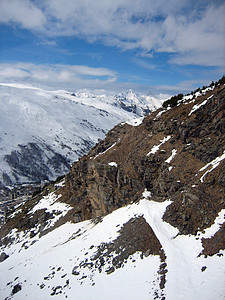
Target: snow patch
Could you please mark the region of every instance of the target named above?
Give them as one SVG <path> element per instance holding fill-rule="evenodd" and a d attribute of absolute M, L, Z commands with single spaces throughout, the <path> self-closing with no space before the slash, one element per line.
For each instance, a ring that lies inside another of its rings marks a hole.
<path fill-rule="evenodd" d="M 140 126 L 138 125 L 142 124 L 144 117 L 139 117 L 141 118 L 136 118 L 126 122 L 128 124 L 132 126 Z"/>
<path fill-rule="evenodd" d="M 118 143 L 116 142 L 107 149 L 105 151 L 98 154 L 93 158 L 95 159 L 100 156 L 103 155 L 111 149 Z"/>
<path fill-rule="evenodd" d="M 53 226 L 60 218 L 65 216 L 70 209 L 71 211 L 72 207 L 70 205 L 57 201 L 61 196 L 62 195 L 57 195 L 53 192 L 48 195 L 43 197 L 39 202 L 38 204 L 33 207 L 33 208 L 29 213 L 31 214 L 37 211 L 38 210 L 45 209 L 46 212 L 52 213 L 54 217 L 53 218 L 48 220 L 47 223 L 47 224 L 43 230 L 45 230 Z"/>
<path fill-rule="evenodd" d="M 225 159 L 225 150 L 224 152 L 221 156 L 216 158 L 209 163 L 207 164 L 198 171 L 201 172 L 209 168 L 210 167 L 209 171 L 208 169 L 201 177 L 200 180 L 203 184 L 204 178 L 205 176 L 218 166 L 219 166 L 220 162 Z"/>
<path fill-rule="evenodd" d="M 155 120 L 159 118 L 166 110 L 161 110 L 156 116 L 154 119 Z"/>
<path fill-rule="evenodd" d="M 207 99 L 202 102 L 202 103 L 194 105 L 191 110 L 189 114 L 187 115 L 189 116 L 197 110 L 202 106 L 206 104 L 208 100 L 209 99 Z"/>
<path fill-rule="evenodd" d="M 222 225 L 225 221 L 225 209 L 222 209 L 219 213 L 215 220 L 213 225 L 210 227 L 204 230 L 204 234 L 203 232 L 201 232 L 197 235 L 202 238 L 209 238 L 213 237 L 216 232 L 220 229 Z"/>
<path fill-rule="evenodd" d="M 111 162 L 107 164 L 111 166 L 113 167 L 117 167 L 117 163 L 115 162 Z"/>
<path fill-rule="evenodd" d="M 150 198 L 151 198 L 151 193 L 149 190 L 148 192 L 146 188 L 142 194 L 143 198 L 147 199 Z"/>
<path fill-rule="evenodd" d="M 151 150 L 147 155 L 148 156 L 151 154 L 155 154 L 159 149 L 161 146 L 162 145 L 168 141 L 171 137 L 172 136 L 166 136 L 168 137 L 164 137 L 161 141 L 160 139 L 160 144 L 158 145 L 153 146 Z"/>
<path fill-rule="evenodd" d="M 65 211 L 63 210 L 72 208 L 70 206 L 60 202 L 57 202 L 57 201 L 61 196 L 62 195 L 57 195 L 53 192 L 48 195 L 43 197 L 38 203 L 38 204 L 34 206 L 30 213 L 33 213 L 37 211 L 37 210 L 46 209 L 46 211 L 51 212 L 54 210 Z"/>
<path fill-rule="evenodd" d="M 169 164 L 175 156 L 177 152 L 177 151 L 178 150 L 174 149 L 173 148 L 171 156 L 165 161 L 165 162 Z"/>
<path fill-rule="evenodd" d="M 62 181 L 54 185 L 57 187 L 64 187 L 65 185 L 65 179 L 62 180 Z"/>

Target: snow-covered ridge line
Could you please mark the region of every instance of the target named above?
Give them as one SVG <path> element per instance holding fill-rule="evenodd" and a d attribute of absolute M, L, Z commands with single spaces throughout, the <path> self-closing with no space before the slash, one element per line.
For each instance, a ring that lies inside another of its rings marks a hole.
<path fill-rule="evenodd" d="M 18 83 L 0 83 L 0 86 L 13 87 L 13 88 L 24 89 L 32 89 L 37 90 L 41 90 L 43 89 L 30 85 L 26 84 L 28 85 L 26 85 Z"/>

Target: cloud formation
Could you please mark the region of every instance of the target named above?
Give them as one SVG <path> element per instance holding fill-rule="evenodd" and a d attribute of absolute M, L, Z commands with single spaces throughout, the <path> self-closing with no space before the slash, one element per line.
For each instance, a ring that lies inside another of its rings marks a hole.
<path fill-rule="evenodd" d="M 9 24 L 17 24 L 24 28 L 32 30 L 44 30 L 44 26 L 47 25 L 47 20 L 45 15 L 32 1 L 28 0 L 19 0 L 21 1 L 13 0 L 1 0 L 0 5 L 0 23 Z"/>
<path fill-rule="evenodd" d="M 9 84 L 12 83 L 30 85 L 34 87 L 48 89 L 46 90 L 62 89 L 62 88 L 72 92 L 83 89 L 88 89 L 97 93 L 115 93 L 131 89 L 135 89 L 135 90 L 145 94 L 152 93 L 159 96 L 162 92 L 162 97 L 166 98 L 165 93 L 168 93 L 168 97 L 172 94 L 185 91 L 189 92 L 197 87 L 208 83 L 207 81 L 197 80 L 182 81 L 175 85 L 150 85 L 139 84 L 132 82 L 120 82 L 117 77 L 118 74 L 114 71 L 106 68 L 93 68 L 81 65 L 52 65 L 28 63 L 0 63 L 0 84 L 5 83 Z M 135 62 L 148 69 L 155 66 L 145 64 L 139 59 Z"/>
<path fill-rule="evenodd" d="M 0 66 L 0 82 L 26 82 L 30 84 L 38 85 L 53 88 L 58 88 L 62 86 L 69 89 L 77 89 L 84 88 L 88 86 L 91 88 L 102 87 L 105 85 L 112 83 L 116 81 L 116 72 L 113 71 L 106 68 L 94 68 L 86 66 L 78 65 L 39 65 L 31 63 L 2 63 Z"/>
<path fill-rule="evenodd" d="M 99 41 L 108 46 L 115 46 L 125 51 L 130 50 L 139 51 L 140 55 L 147 56 L 157 52 L 163 52 L 173 54 L 169 62 L 175 64 L 190 64 L 208 66 L 219 66 L 224 65 L 225 57 L 225 42 L 224 38 L 225 34 L 225 23 L 224 19 L 225 7 L 224 1 L 220 0 L 209 1 L 205 0 L 194 1 L 190 0 L 173 0 L 169 1 L 163 0 L 141 0 L 137 1 L 123 0 L 110 0 L 106 1 L 98 0 L 54 0 L 19 0 L 1 0 L 0 9 L 0 22 L 7 24 L 13 23 L 30 30 L 38 31 L 51 39 L 60 36 L 73 36 L 81 38 L 91 42 Z"/>

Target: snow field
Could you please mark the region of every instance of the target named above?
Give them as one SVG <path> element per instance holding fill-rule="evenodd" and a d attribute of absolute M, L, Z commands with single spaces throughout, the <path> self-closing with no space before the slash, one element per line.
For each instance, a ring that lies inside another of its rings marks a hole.
<path fill-rule="evenodd" d="M 35 243 L 25 250 L 20 250 L 21 243 L 14 245 L 14 252 L 8 259 L 1 263 L 1 267 L 4 271 L 4 277 L 1 281 L 0 295 L 3 299 L 10 295 L 13 284 L 21 283 L 23 289 L 15 294 L 13 299 L 49 299 L 52 292 L 57 291 L 54 296 L 60 299 L 66 298 L 83 300 L 124 299 L 132 300 L 141 299 L 154 299 L 156 291 L 159 291 L 159 277 L 158 272 L 160 264 L 160 257 L 151 255 L 140 259 L 140 253 L 135 253 L 123 267 L 108 275 L 104 271 L 100 274 L 98 271 L 85 268 L 79 276 L 72 275 L 72 268 L 94 254 L 97 246 L 103 242 L 107 243 L 116 239 L 122 226 L 132 218 L 142 215 L 153 229 L 165 252 L 167 265 L 166 282 L 164 292 L 166 300 L 177 300 L 198 299 L 202 300 L 223 299 L 224 293 L 224 256 L 220 257 L 216 255 L 210 257 L 198 256 L 202 250 L 201 237 L 211 237 L 220 227 L 224 219 L 224 209 L 219 215 L 212 226 L 203 233 L 193 236 L 178 235 L 178 230 L 162 220 L 163 215 L 171 200 L 160 203 L 149 200 L 151 196 L 150 192 L 144 191 L 143 198 L 140 202 L 123 207 L 104 217 L 101 222 L 95 225 L 90 221 L 83 222 L 75 224 L 67 223 L 58 228 L 39 239 Z M 7 254 L 9 249 L 4 249 Z M 225 250 L 220 253 L 225 255 Z"/>

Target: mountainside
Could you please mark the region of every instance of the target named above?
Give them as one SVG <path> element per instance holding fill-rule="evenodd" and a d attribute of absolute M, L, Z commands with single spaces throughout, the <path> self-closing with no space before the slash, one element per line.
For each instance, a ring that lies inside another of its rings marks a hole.
<path fill-rule="evenodd" d="M 30 200 L 23 203 L 7 213 L 4 224 L 0 228 L 1 246 L 0 267 L 5 272 L 0 284 L 0 294 L 2 299 L 35 299 L 57 297 L 61 299 L 159 299 L 164 300 L 209 299 L 224 299 L 225 293 L 224 281 L 225 261 L 225 197 L 225 85 L 221 84 L 181 98 L 173 108 L 170 103 L 145 117 L 119 124 L 107 133 L 106 138 L 94 146 L 90 151 L 71 166 L 70 171 L 65 178 L 46 187 Z"/>
<path fill-rule="evenodd" d="M 151 102 L 131 91 L 126 94 L 114 96 L 101 95 L 97 96 L 87 92 L 70 93 L 66 91 L 46 91 L 38 88 L 20 85 L 2 83 L 0 86 L 0 113 L 1 117 L 0 136 L 0 186 L 11 185 L 16 183 L 33 182 L 39 182 L 42 180 L 54 180 L 59 176 L 68 172 L 71 163 L 75 161 L 89 150 L 99 139 L 103 139 L 107 131 L 115 125 L 122 121 L 126 121 L 145 114 L 151 110 L 160 107 L 162 102 L 156 99 Z"/>

